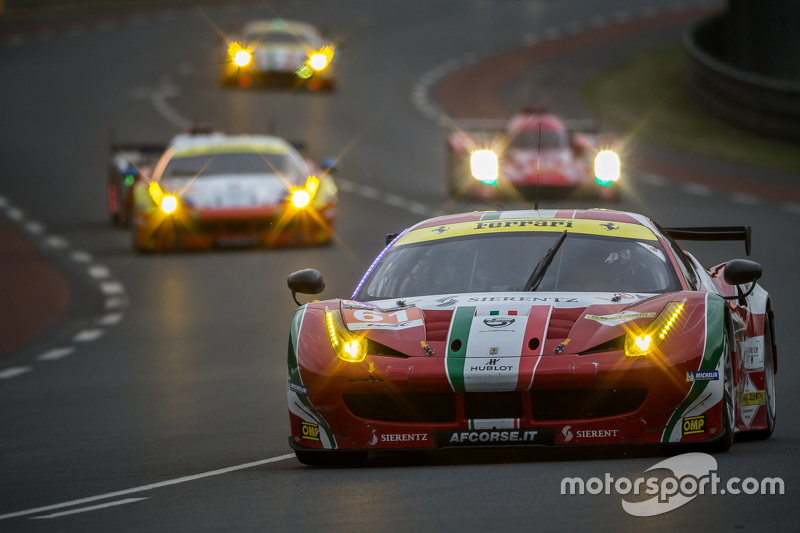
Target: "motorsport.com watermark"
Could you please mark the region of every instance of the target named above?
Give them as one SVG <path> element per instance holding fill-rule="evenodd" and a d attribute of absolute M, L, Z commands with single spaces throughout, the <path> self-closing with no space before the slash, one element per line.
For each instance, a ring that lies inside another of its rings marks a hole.
<path fill-rule="evenodd" d="M 661 469 L 672 470 L 673 476 L 641 476 L 632 480 L 626 477 L 613 478 L 608 472 L 603 478 L 593 477 L 585 481 L 580 477 L 564 478 L 561 482 L 561 495 L 604 494 L 608 495 L 614 492 L 624 497 L 621 502 L 624 510 L 633 516 L 646 517 L 658 515 L 677 509 L 700 495 L 722 495 L 726 494 L 741 495 L 767 494 L 772 495 L 783 495 L 785 488 L 783 478 L 775 477 L 766 477 L 760 480 L 750 477 L 744 479 L 732 477 L 725 481 L 718 476 L 716 459 L 710 455 L 702 453 L 686 453 L 660 462 L 644 472 Z M 654 497 L 641 501 L 627 501 L 624 496 L 636 496 L 646 495 Z"/>

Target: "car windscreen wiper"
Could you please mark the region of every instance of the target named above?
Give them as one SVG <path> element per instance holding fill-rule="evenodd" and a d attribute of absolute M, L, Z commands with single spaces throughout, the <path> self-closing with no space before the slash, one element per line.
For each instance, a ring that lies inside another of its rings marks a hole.
<path fill-rule="evenodd" d="M 547 269 L 551 263 L 557 252 L 567 236 L 567 230 L 565 230 L 559 237 L 553 246 L 549 249 L 536 266 L 534 270 L 525 285 L 522 291 L 536 291 Z"/>

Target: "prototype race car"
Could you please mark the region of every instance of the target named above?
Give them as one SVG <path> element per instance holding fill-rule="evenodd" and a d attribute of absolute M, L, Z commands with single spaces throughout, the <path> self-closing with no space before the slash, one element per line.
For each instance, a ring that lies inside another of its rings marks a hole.
<path fill-rule="evenodd" d="M 226 42 L 224 53 L 223 84 L 233 84 L 243 87 L 248 87 L 254 83 L 281 84 L 296 87 L 304 85 L 313 90 L 334 90 L 337 82 L 334 63 L 334 43 L 326 42 L 314 26 L 307 23 L 278 19 L 249 22 L 239 34 Z"/>
<path fill-rule="evenodd" d="M 226 135 L 219 133 L 182 134 L 174 138 L 157 163 L 152 178 L 135 180 L 132 186 L 132 239 L 134 248 L 138 251 L 180 248 L 207 248 L 213 246 L 323 244 L 332 239 L 336 215 L 337 189 L 329 173 L 335 169 L 335 161 L 323 160 L 324 171 L 301 156 L 291 144 L 280 138 L 269 136 Z"/>
<path fill-rule="evenodd" d="M 291 432 L 290 443 L 301 463 L 318 465 L 362 462 L 370 451 L 443 449 L 473 447 L 657 444 L 668 447 L 689 444 L 713 451 L 727 451 L 737 431 L 768 439 L 775 425 L 775 374 L 777 367 L 773 312 L 768 294 L 757 283 L 762 266 L 749 260 L 735 259 L 706 270 L 674 240 L 743 240 L 750 251 L 750 227 L 664 229 L 639 214 L 601 210 L 541 210 L 465 213 L 426 220 L 397 235 L 386 236 L 390 242 L 370 266 L 349 300 L 330 299 L 300 305 L 292 320 L 288 356 L 288 402 Z M 325 288 L 319 271 L 308 269 L 291 274 L 287 282 L 293 293 L 317 294 Z"/>
<path fill-rule="evenodd" d="M 610 135 L 593 134 L 586 131 L 595 127 L 591 121 L 566 121 L 539 108 L 526 108 L 507 121 L 489 120 L 456 121 L 447 143 L 447 188 L 450 196 L 488 199 L 503 196 L 521 195 L 529 198 L 539 189 L 552 191 L 571 192 L 582 190 L 606 200 L 617 200 L 621 165 L 619 157 L 614 151 L 614 138 Z"/>

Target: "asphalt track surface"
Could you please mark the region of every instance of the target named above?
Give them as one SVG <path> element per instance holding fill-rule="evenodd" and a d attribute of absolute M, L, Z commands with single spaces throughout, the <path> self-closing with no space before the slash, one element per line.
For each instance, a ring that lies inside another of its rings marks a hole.
<path fill-rule="evenodd" d="M 779 424 L 771 441 L 736 443 L 729 453 L 716 456 L 720 477 L 782 477 L 786 495 L 701 495 L 682 508 L 657 517 L 636 519 L 623 512 L 618 495 L 561 496 L 562 477 L 638 476 L 664 457 L 649 449 L 530 450 L 375 456 L 360 469 L 313 469 L 298 464 L 287 446 L 285 359 L 289 321 L 295 306 L 284 283 L 288 272 L 314 266 L 326 275 L 325 297 L 349 296 L 361 273 L 382 247 L 385 234 L 397 232 L 427 216 L 477 207 L 451 204 L 443 194 L 444 137 L 434 105 L 436 80 L 476 59 L 526 42 L 579 33 L 584 27 L 658 13 L 674 7 L 668 2 L 608 1 L 515 2 L 509 1 L 378 2 L 349 0 L 320 2 L 287 1 L 266 5 L 149 14 L 82 28 L 12 37 L 0 46 L 0 157 L 2 172 L 0 193 L 22 214 L 13 220 L 69 279 L 73 297 L 65 317 L 43 337 L 0 361 L 0 531 L 112 531 L 417 530 L 421 531 L 528 530 L 793 530 L 800 516 L 796 379 L 798 363 L 792 341 L 800 315 L 793 304 L 800 296 L 796 281 L 798 212 L 796 205 L 681 180 L 686 176 L 631 172 L 621 208 L 645 213 L 665 225 L 753 225 L 753 259 L 765 265 L 762 283 L 773 295 L 779 350 Z M 307 141 L 312 158 L 339 155 L 343 161 L 337 242 L 330 247 L 275 250 L 238 250 L 144 256 L 132 253 L 127 232 L 109 226 L 105 210 L 106 124 L 114 120 L 121 140 L 166 141 L 192 119 L 203 119 L 228 132 L 266 132 L 273 122 L 281 136 Z M 348 38 L 341 51 L 340 90 L 333 95 L 219 88 L 217 80 L 217 27 L 230 30 L 248 19 L 277 15 L 308 20 Z M 552 106 L 570 116 L 585 115 L 573 79 L 643 46 L 632 43 L 578 62 L 566 73 L 561 61 L 519 75 L 499 97 L 511 109 L 535 93 L 554 95 Z M 708 266 L 743 254 L 740 244 L 688 246 Z M 714 167 L 719 166 L 687 157 L 687 165 Z"/>

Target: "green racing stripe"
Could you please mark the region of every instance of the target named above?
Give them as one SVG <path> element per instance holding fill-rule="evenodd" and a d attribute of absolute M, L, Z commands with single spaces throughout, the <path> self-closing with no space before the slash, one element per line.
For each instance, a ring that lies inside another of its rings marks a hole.
<path fill-rule="evenodd" d="M 716 369 L 722 355 L 724 343 L 724 309 L 725 303 L 722 298 L 714 294 L 706 294 L 706 336 L 703 356 L 698 371 L 712 371 Z M 711 381 L 694 381 L 687 395 L 672 415 L 662 435 L 662 442 L 670 442 L 670 437 L 675 427 L 681 420 L 686 411 L 705 390 Z"/>
<path fill-rule="evenodd" d="M 469 335 L 476 308 L 475 306 L 469 306 L 456 308 L 453 319 L 448 340 L 446 359 L 446 366 L 448 377 L 455 392 L 465 392 L 464 374 L 465 360 Z M 454 344 L 459 350 L 454 350 Z"/>

